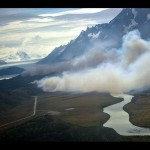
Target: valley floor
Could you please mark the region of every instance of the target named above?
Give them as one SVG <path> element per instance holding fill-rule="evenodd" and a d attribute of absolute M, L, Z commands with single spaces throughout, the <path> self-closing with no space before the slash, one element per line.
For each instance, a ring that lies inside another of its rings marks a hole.
<path fill-rule="evenodd" d="M 70 124 L 67 129 L 67 133 L 62 131 L 63 136 L 67 136 L 72 134 L 72 141 L 150 141 L 150 137 L 148 136 L 130 137 L 126 137 L 118 135 L 113 129 L 108 128 L 104 128 L 102 125 L 109 119 L 109 115 L 104 113 L 102 108 L 119 102 L 123 100 L 120 98 L 115 98 L 109 95 L 110 94 L 90 93 L 79 94 L 73 93 L 56 92 L 52 93 L 44 93 L 37 96 L 37 100 L 36 115 L 32 118 L 16 123 L 4 128 L 0 128 L 0 141 L 7 141 L 11 140 L 12 133 L 14 137 L 13 140 L 18 140 L 18 138 L 21 140 L 27 139 L 30 141 L 40 141 L 47 140 L 43 136 L 44 133 L 50 132 L 49 125 L 52 126 L 52 124 L 46 121 L 46 125 L 41 122 L 40 124 L 40 119 L 42 120 L 43 117 L 48 116 L 52 117 L 55 121 L 55 125 L 59 126 L 60 121 L 61 122 L 66 125 Z M 125 106 L 125 110 L 128 112 L 131 117 L 131 122 L 136 123 L 137 126 L 144 125 L 148 127 L 149 123 L 148 122 L 149 114 L 148 103 L 150 102 L 148 97 L 139 96 L 139 98 L 135 97 L 137 101 L 133 100 L 132 102 Z M 19 117 L 23 117 L 33 112 L 33 99 L 30 101 L 28 101 L 28 104 L 18 106 L 6 112 L 6 116 L 4 112 L 0 114 L 0 121 L 1 119 L 0 125 L 10 121 L 14 120 Z M 50 139 L 49 137 L 55 134 L 51 131 L 52 133 L 44 136 L 50 141 L 56 141 L 55 137 Z M 34 133 L 28 133 L 28 127 L 31 130 L 36 131 L 39 135 L 38 140 Z M 67 141 L 67 137 L 63 137 L 65 138 L 58 141 Z M 55 133 L 61 130 L 54 128 Z M 135 114 L 140 109 L 141 114 Z M 142 118 L 142 124 L 140 124 L 140 118 Z M 147 119 L 144 120 L 143 114 Z M 140 101 L 141 98 L 146 100 Z M 147 112 L 146 115 L 144 114 L 145 110 Z M 42 133 L 41 138 L 39 137 Z M 61 136 L 60 134 L 56 136 Z M 140 108 L 138 106 L 142 106 Z M 41 126 L 37 125 L 41 124 Z M 134 107 L 133 102 L 135 105 Z"/>

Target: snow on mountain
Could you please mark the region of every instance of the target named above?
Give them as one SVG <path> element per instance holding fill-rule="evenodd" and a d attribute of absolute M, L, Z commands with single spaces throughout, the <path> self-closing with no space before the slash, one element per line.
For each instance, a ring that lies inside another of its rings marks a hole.
<path fill-rule="evenodd" d="M 150 18 L 150 12 L 147 16 L 147 20 L 149 20 Z"/>
<path fill-rule="evenodd" d="M 29 60 L 30 60 L 30 58 L 28 54 L 22 51 L 20 51 L 16 53 L 17 57 L 18 55 L 20 59 L 20 61 Z"/>
<path fill-rule="evenodd" d="M 36 59 L 42 59 L 44 56 L 39 55 L 35 54 L 28 54 L 27 52 L 23 51 L 11 51 L 8 53 L 4 53 L 0 54 L 0 61 L 9 62 L 25 61 Z"/>
<path fill-rule="evenodd" d="M 0 60 L 2 60 L 6 62 L 12 62 L 19 61 L 23 61 L 30 60 L 31 59 L 29 55 L 26 53 L 22 51 L 15 52 L 15 54 L 12 50 L 12 52 L 6 55 L 3 55 L 3 57 L 1 56 Z"/>
<path fill-rule="evenodd" d="M 135 19 L 137 15 L 137 10 L 136 12 L 135 8 L 132 8 L 132 12 L 134 16 L 134 20 Z"/>

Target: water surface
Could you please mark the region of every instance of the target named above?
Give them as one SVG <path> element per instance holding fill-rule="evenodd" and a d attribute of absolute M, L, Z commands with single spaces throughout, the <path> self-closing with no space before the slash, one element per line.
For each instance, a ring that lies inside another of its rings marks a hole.
<path fill-rule="evenodd" d="M 122 94 L 114 95 L 110 94 L 114 97 L 122 98 L 124 99 L 123 101 L 104 108 L 104 112 L 110 115 L 110 119 L 105 123 L 102 125 L 105 127 L 113 128 L 118 134 L 125 136 L 147 135 L 150 135 L 150 129 L 148 128 L 144 128 L 133 125 L 129 120 L 129 114 L 123 110 L 123 108 L 127 103 L 131 102 L 133 96 L 132 95 Z"/>

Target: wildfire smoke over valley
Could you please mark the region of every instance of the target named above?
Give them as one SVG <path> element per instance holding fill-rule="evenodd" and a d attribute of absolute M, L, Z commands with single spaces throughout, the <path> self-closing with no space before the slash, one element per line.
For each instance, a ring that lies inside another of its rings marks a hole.
<path fill-rule="evenodd" d="M 61 66 L 59 65 L 53 68 L 53 71 L 63 70 L 62 76 L 48 77 L 44 78 L 40 81 L 36 81 L 38 87 L 42 88 L 45 91 L 70 91 L 87 92 L 96 91 L 101 92 L 105 92 L 118 93 L 127 92 L 131 90 L 139 90 L 147 88 L 150 86 L 150 77 L 149 79 L 150 69 L 149 67 L 150 63 L 150 42 L 142 39 L 138 30 L 134 30 L 126 34 L 123 38 L 122 47 L 118 49 L 105 49 L 105 47 L 101 42 L 85 54 L 85 55 L 80 57 L 73 60 L 69 63 L 65 63 Z M 49 68 L 49 72 L 52 71 L 50 67 Z"/>

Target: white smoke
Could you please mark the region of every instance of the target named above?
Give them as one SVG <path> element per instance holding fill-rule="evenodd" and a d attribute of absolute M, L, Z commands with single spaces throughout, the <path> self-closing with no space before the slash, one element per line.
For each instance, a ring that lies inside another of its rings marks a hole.
<path fill-rule="evenodd" d="M 89 92 L 93 91 L 117 93 L 128 92 L 128 91 L 138 89 L 150 87 L 150 77 L 149 79 L 150 71 L 150 42 L 145 40 L 141 39 L 139 31 L 135 30 L 135 31 L 130 32 L 123 37 L 123 43 L 121 49 L 111 50 L 106 50 L 102 47 L 96 48 L 88 52 L 86 55 L 72 61 L 72 70 L 64 72 L 62 76 L 48 77 L 36 82 L 39 87 L 46 91 L 70 91 Z"/>

